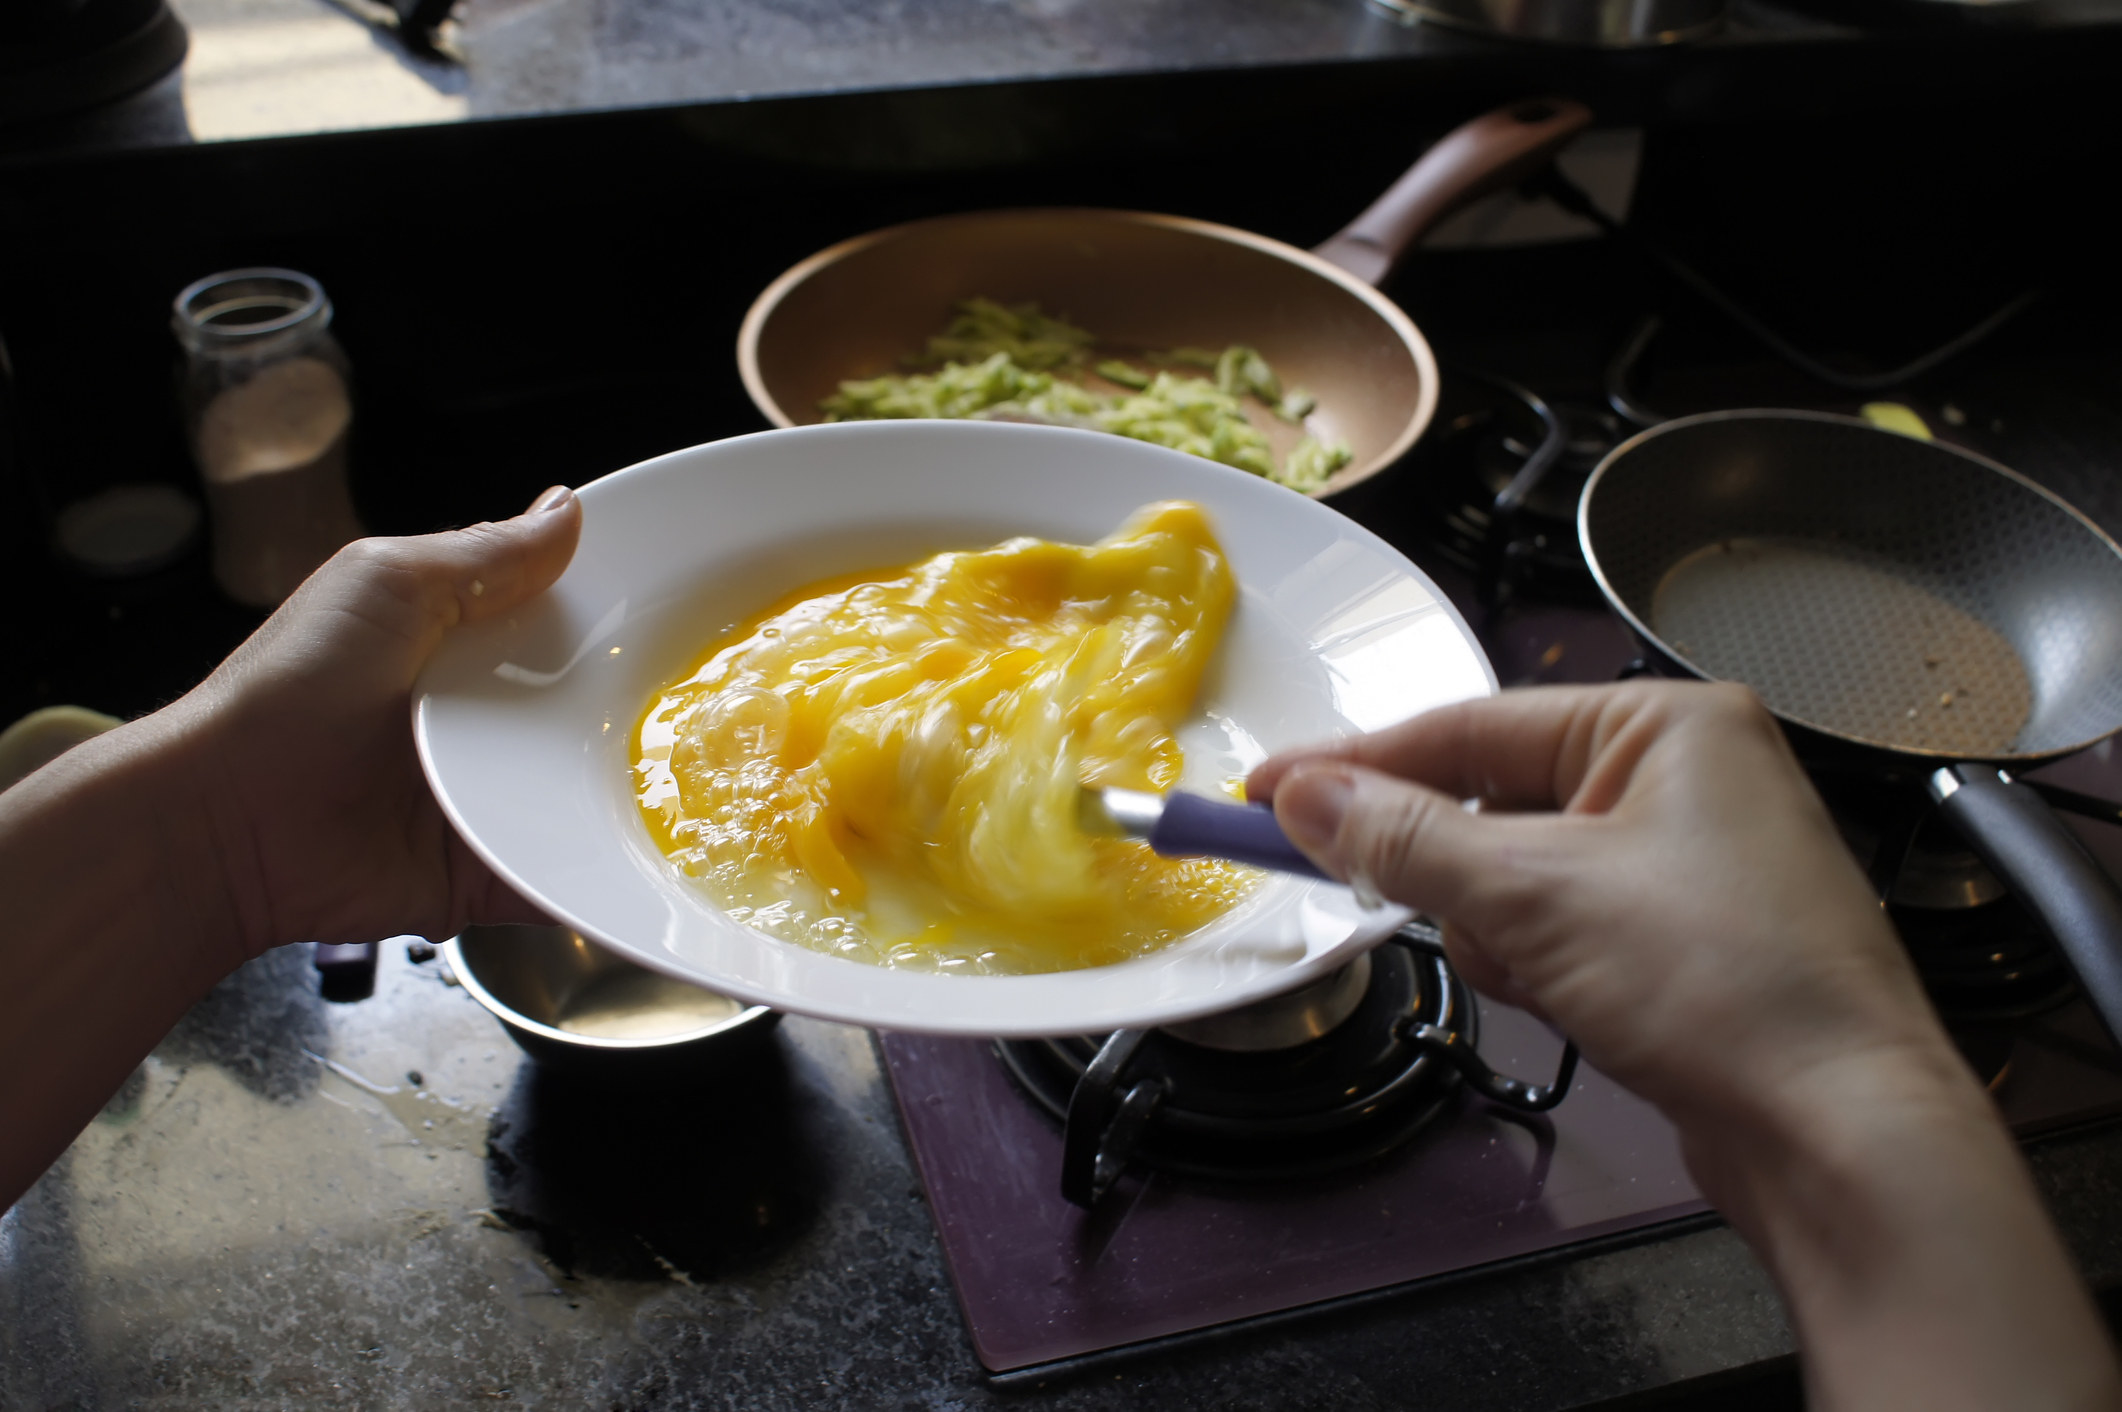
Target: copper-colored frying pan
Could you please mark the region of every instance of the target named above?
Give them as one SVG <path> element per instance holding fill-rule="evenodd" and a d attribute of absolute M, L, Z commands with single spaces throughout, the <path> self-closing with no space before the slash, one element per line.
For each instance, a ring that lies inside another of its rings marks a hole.
<path fill-rule="evenodd" d="M 1099 335 L 1101 347 L 1119 353 L 1246 343 L 1260 350 L 1287 385 L 1305 388 L 1318 399 L 1305 430 L 1349 446 L 1354 457 L 1319 494 L 1329 496 L 1377 473 L 1407 451 L 1425 428 L 1438 399 L 1435 358 L 1412 320 L 1376 289 L 1403 252 L 1451 212 L 1538 169 L 1592 120 L 1588 109 L 1568 99 L 1519 102 L 1474 119 L 1447 135 L 1346 228 L 1310 252 L 1241 230 L 1182 217 L 1100 209 L 1032 209 L 966 213 L 899 225 L 842 242 L 795 265 L 762 291 L 744 319 L 737 348 L 741 376 L 755 404 L 777 427 L 822 420 L 817 408 L 845 380 L 894 372 L 943 325 L 955 302 L 980 295 L 1010 303 L 1030 301 Z M 1302 433 L 1262 413 L 1258 421 L 1280 457 Z"/>

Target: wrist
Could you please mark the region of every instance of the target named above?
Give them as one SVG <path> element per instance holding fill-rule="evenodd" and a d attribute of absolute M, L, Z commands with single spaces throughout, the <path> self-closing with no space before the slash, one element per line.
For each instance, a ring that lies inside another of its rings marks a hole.
<path fill-rule="evenodd" d="M 1819 1065 L 1781 1087 L 1746 1115 L 1682 1128 L 1688 1162 L 1706 1192 L 1767 1266 L 1784 1295 L 1806 1360 L 1811 1406 L 2091 1408 L 2112 1406 L 2119 1387 L 2106 1335 L 2006 1129 L 1941 1030 L 1935 1040 L 1890 1044 Z"/>
<path fill-rule="evenodd" d="M 244 865 L 244 850 L 225 825 L 236 814 L 227 798 L 226 773 L 217 768 L 211 717 L 190 697 L 122 726 L 91 744 L 100 753 L 81 761 L 81 789 L 104 797 L 99 806 L 112 821 L 111 859 L 130 874 L 136 895 L 112 899 L 120 906 L 152 908 L 168 944 L 161 950 L 180 973 L 179 982 L 201 993 L 255 954 L 253 922 L 237 903 L 243 893 L 234 876 Z"/>
<path fill-rule="evenodd" d="M 192 871 L 188 885 L 203 931 L 200 944 L 228 970 L 286 940 L 265 886 L 266 854 L 273 840 L 260 836 L 253 826 L 256 806 L 245 794 L 248 773 L 239 767 L 245 742 L 258 734 L 241 720 L 236 704 L 215 691 L 216 681 L 210 680 L 139 724 L 155 728 L 149 746 L 157 792 L 178 803 L 156 823 L 161 832 L 181 834 L 172 847 Z"/>
<path fill-rule="evenodd" d="M 1901 1181 L 1915 1152 L 1942 1147 L 2009 1148 L 1988 1100 L 1941 1031 L 1935 1038 L 1913 1034 L 1814 1061 L 1718 1112 L 1678 1116 L 1689 1160 L 1707 1195 L 1774 1265 L 1801 1265 L 1813 1256 L 1809 1241 L 1848 1250 L 1847 1238 L 1879 1229 L 1877 1207 Z"/>
<path fill-rule="evenodd" d="M 131 1069 L 212 985 L 243 959 L 184 759 L 184 740 L 172 720 L 149 717 L 80 744 L 0 795 L 0 895 L 9 899 L 8 984 L 0 989 L 0 1164 L 0 1208 L 13 1201 L 64 1148 Z"/>

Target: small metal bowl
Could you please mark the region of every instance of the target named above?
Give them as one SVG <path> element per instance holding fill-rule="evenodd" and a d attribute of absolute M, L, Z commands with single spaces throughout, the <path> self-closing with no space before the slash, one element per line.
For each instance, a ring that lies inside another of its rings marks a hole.
<path fill-rule="evenodd" d="M 464 990 L 499 1019 L 515 1042 L 537 1062 L 573 1072 L 671 1073 L 705 1063 L 717 1063 L 758 1042 L 779 1020 L 781 1014 L 662 976 L 592 944 L 568 928 L 553 926 L 474 926 L 444 944 L 442 950 Z"/>

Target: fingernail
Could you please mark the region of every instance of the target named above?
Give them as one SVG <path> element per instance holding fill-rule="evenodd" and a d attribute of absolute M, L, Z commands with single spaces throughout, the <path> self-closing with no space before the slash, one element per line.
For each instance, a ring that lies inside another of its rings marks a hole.
<path fill-rule="evenodd" d="M 1275 794 L 1278 815 L 1294 842 L 1310 851 L 1330 848 L 1337 836 L 1353 795 L 1354 784 L 1345 772 L 1334 768 L 1315 768 L 1297 771 L 1282 781 Z"/>
<path fill-rule="evenodd" d="M 562 509 L 574 498 L 574 491 L 566 485 L 556 485 L 543 492 L 531 505 L 527 513 L 534 514 L 548 513 Z"/>

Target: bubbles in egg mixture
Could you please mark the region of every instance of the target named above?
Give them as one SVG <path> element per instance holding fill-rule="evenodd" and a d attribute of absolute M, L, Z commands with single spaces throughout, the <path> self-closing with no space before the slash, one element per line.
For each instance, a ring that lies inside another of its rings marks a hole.
<path fill-rule="evenodd" d="M 1199 508 L 1178 503 L 1147 507 L 1106 541 L 1086 548 L 1027 539 L 810 587 L 732 632 L 689 677 L 652 701 L 636 736 L 636 774 L 643 814 L 673 862 L 739 921 L 782 940 L 873 964 L 953 971 L 1019 973 L 1108 963 L 1164 945 L 1219 915 L 1255 885 L 1257 873 L 1213 860 L 1160 860 L 1139 843 L 1083 836 L 1074 820 L 1082 783 L 1162 790 L 1205 768 L 1222 788 L 1263 754 L 1252 738 L 1220 716 L 1187 734 L 1199 757 L 1189 762 L 1172 732 L 1190 710 L 1236 589 Z"/>

